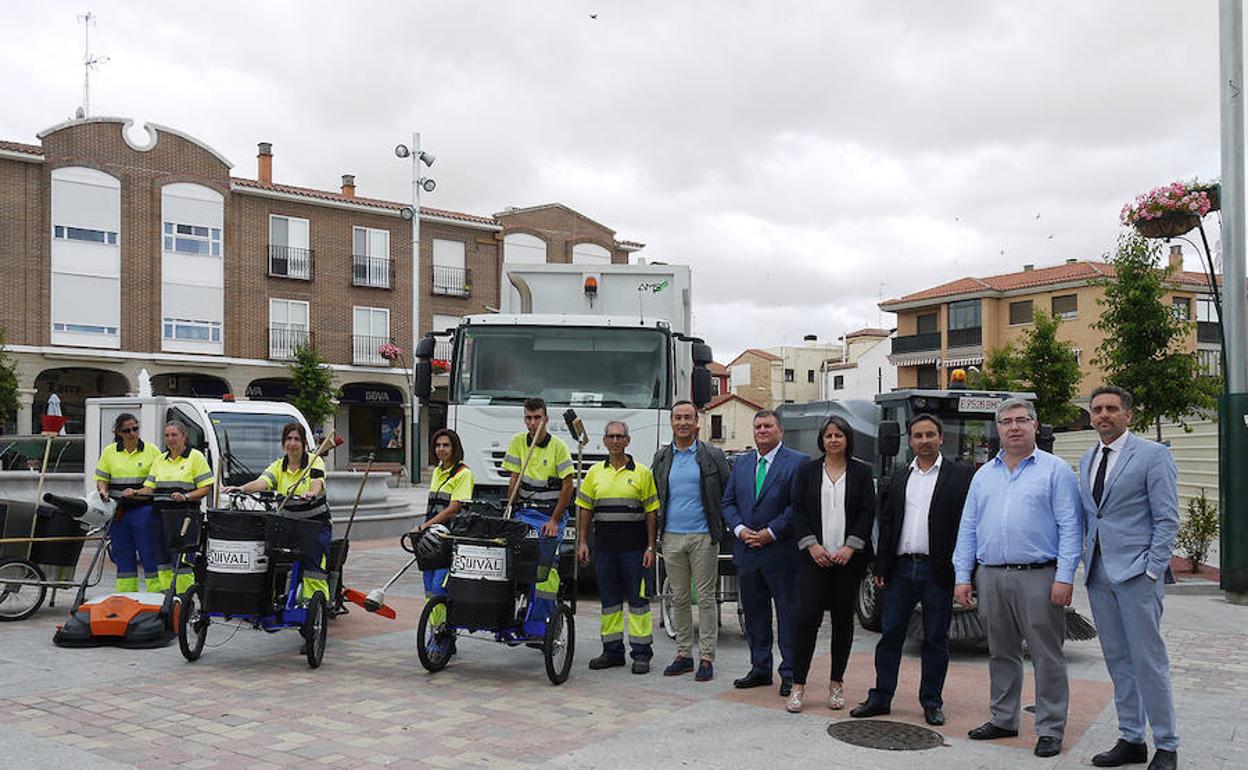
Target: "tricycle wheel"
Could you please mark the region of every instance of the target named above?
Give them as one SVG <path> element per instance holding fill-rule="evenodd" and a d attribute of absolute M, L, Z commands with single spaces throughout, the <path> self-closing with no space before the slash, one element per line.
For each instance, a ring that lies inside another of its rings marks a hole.
<path fill-rule="evenodd" d="M 571 611 L 566 605 L 560 603 L 548 621 L 543 646 L 546 672 L 552 684 L 559 685 L 567 680 L 572 666 L 575 644 L 575 634 L 574 619 Z"/>
<path fill-rule="evenodd" d="M 454 637 L 454 632 L 447 622 L 447 598 L 443 596 L 434 596 L 427 601 L 420 617 L 417 632 L 417 653 L 422 666 L 429 672 L 439 671 L 447 665 L 451 656 Z"/>
<path fill-rule="evenodd" d="M 882 594 L 874 582 L 874 572 L 869 566 L 860 583 L 856 598 L 855 611 L 861 626 L 866 630 L 878 632 L 882 630 Z"/>
<path fill-rule="evenodd" d="M 178 637 L 180 649 L 185 659 L 190 662 L 198 660 L 204 648 L 210 620 L 203 607 L 202 587 L 195 585 L 181 595 L 178 622 Z"/>
<path fill-rule="evenodd" d="M 306 615 L 302 631 L 305 642 L 306 657 L 309 667 L 314 669 L 319 667 L 322 662 L 326 644 L 328 623 L 328 606 L 322 593 L 316 592 L 307 604 Z"/>
<path fill-rule="evenodd" d="M 30 617 L 42 606 L 46 593 L 46 586 L 31 584 L 45 582 L 45 576 L 37 565 L 24 559 L 11 558 L 0 560 L 0 621 L 17 621 Z"/>

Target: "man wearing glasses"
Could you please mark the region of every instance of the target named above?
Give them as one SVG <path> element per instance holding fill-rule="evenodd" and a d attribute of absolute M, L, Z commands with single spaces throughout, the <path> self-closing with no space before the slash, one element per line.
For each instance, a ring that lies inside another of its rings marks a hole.
<path fill-rule="evenodd" d="M 577 492 L 578 520 L 578 557 L 582 565 L 587 564 L 591 553 L 585 537 L 592 517 L 594 528 L 596 576 L 602 604 L 600 629 L 603 653 L 589 662 L 589 668 L 596 670 L 625 665 L 625 601 L 627 605 L 627 628 L 634 674 L 648 674 L 652 655 L 653 620 L 645 588 L 645 576 L 654 566 L 658 500 L 655 484 L 650 470 L 625 453 L 630 441 L 628 426 L 622 421 L 612 421 L 605 426 L 604 441 L 609 453 L 608 459 L 590 468 Z"/>
<path fill-rule="evenodd" d="M 981 613 L 987 627 L 990 654 L 991 720 L 967 733 L 975 741 L 1018 736 L 1023 669 L 1023 641 L 1027 643 L 1035 677 L 1037 756 L 1050 757 L 1060 753 L 1068 706 L 1068 678 L 1062 648 L 1065 636 L 1065 607 L 1071 603 L 1074 576 L 1081 550 L 1080 496 L 1077 478 L 1065 461 L 1036 448 L 1037 419 L 1033 405 L 1020 399 L 1007 399 L 996 409 L 996 422 L 1002 448 L 996 457 L 979 469 L 973 478 L 964 507 L 954 557 L 956 602 L 968 607 L 972 600 L 972 572 L 975 576 Z"/>

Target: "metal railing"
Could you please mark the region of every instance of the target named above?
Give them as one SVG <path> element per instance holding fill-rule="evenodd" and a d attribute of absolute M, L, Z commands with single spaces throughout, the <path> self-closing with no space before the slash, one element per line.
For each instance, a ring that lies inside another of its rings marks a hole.
<path fill-rule="evenodd" d="M 312 344 L 313 335 L 306 327 L 295 327 L 275 326 L 269 328 L 269 358 L 275 360 L 293 360 L 296 348 L 302 345 L 306 346 Z"/>
<path fill-rule="evenodd" d="M 272 276 L 303 280 L 312 280 L 313 272 L 313 251 L 309 249 L 269 244 L 268 249 L 268 274 Z"/>
<path fill-rule="evenodd" d="M 891 350 L 893 354 L 929 351 L 939 351 L 941 347 L 941 336 L 939 332 L 932 332 L 906 336 L 893 337 Z"/>
<path fill-rule="evenodd" d="M 435 360 L 449 361 L 453 351 L 453 340 L 446 338 L 439 338 L 435 344 L 434 352 L 433 356 Z"/>
<path fill-rule="evenodd" d="M 432 268 L 432 275 L 431 290 L 433 294 L 450 296 L 467 297 L 471 292 L 471 270 L 464 268 L 434 264 Z"/>
<path fill-rule="evenodd" d="M 949 348 L 954 348 L 980 345 L 982 340 L 982 326 L 962 329 L 950 330 L 947 333 L 947 343 Z"/>
<path fill-rule="evenodd" d="M 374 365 L 383 366 L 389 363 L 379 352 L 380 346 L 390 341 L 388 337 L 384 337 L 364 335 L 353 335 L 352 340 L 353 347 L 352 360 L 355 365 Z"/>
<path fill-rule="evenodd" d="M 1220 324 L 1215 321 L 1199 321 L 1197 324 L 1197 341 L 1201 343 L 1221 343 Z"/>
<path fill-rule="evenodd" d="M 376 257 L 355 254 L 352 259 L 352 284 L 356 286 L 384 288 L 390 288 L 392 283 L 392 260 L 388 257 Z"/>

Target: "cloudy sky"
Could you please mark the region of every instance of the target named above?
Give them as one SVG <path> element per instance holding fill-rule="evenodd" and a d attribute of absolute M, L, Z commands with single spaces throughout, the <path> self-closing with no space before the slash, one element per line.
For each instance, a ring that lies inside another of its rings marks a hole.
<path fill-rule="evenodd" d="M 72 3 L 6 3 L 0 18 L 0 138 L 34 143 L 37 132 L 71 115 L 81 100 L 82 11 L 93 10 L 92 50 L 111 58 L 92 79 L 92 112 L 175 126 L 205 141 L 234 162 L 234 175 L 255 177 L 255 142 L 274 142 L 276 180 L 334 190 L 342 173 L 356 173 L 359 194 L 405 200 L 409 170 L 390 150 L 416 130 L 438 159 L 430 205 L 482 214 L 558 200 L 617 230 L 617 237 L 645 242 L 645 258 L 692 265 L 694 272 L 696 329 L 726 362 L 745 347 L 793 344 L 810 332 L 828 340 L 859 326 L 893 323 L 875 303 L 965 275 L 985 275 L 1103 255 L 1115 242 L 1121 204 L 1158 183 L 1219 174 L 1216 1 L 914 2 L 576 2 L 169 2 L 82 0 Z"/>

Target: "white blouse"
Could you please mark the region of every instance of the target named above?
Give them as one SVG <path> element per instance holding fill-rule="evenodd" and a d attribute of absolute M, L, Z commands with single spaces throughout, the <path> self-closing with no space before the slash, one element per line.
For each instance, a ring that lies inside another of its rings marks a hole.
<path fill-rule="evenodd" d="M 843 472 L 835 481 L 829 477 L 827 468 L 825 464 L 822 475 L 821 500 L 822 544 L 828 551 L 836 551 L 844 545 L 846 540 L 846 518 L 845 501 L 847 472 Z"/>

